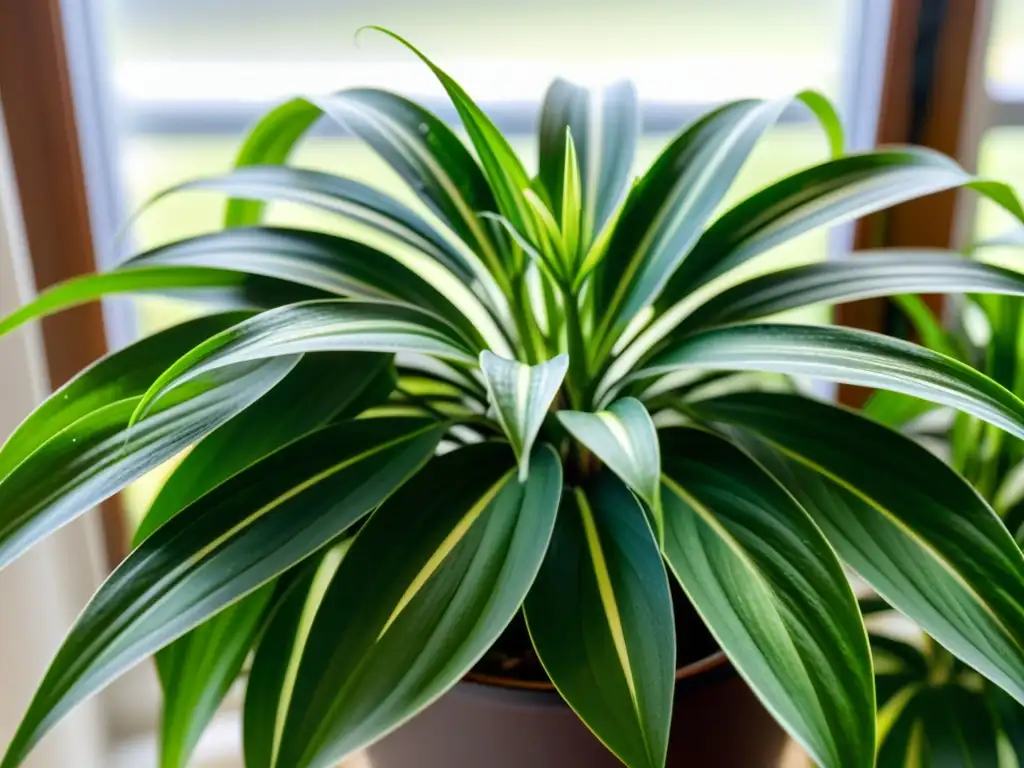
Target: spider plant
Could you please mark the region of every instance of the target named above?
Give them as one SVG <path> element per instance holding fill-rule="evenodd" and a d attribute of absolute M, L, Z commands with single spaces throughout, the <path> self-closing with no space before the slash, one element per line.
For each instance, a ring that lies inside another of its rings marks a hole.
<path fill-rule="evenodd" d="M 363 88 L 285 103 L 262 118 L 242 147 L 235 170 L 171 190 L 216 190 L 230 195 L 224 229 L 132 256 L 114 270 L 54 287 L 0 324 L 0 331 L 73 304 L 120 292 L 164 292 L 210 303 L 210 313 L 138 341 L 87 368 L 33 413 L 0 450 L 0 565 L 144 473 L 193 446 L 149 510 L 132 551 L 97 592 L 59 650 L 1 764 L 13 768 L 68 710 L 153 653 L 164 688 L 163 766 L 181 766 L 219 702 L 250 656 L 243 723 L 246 766 L 325 767 L 389 733 L 463 679 L 522 611 L 538 659 L 558 692 L 608 749 L 633 768 L 664 766 L 677 661 L 673 611 L 696 610 L 740 674 L 786 730 L 823 766 L 871 766 L 875 756 L 875 691 L 867 636 L 844 562 L 966 664 L 1024 701 L 1024 557 L 992 509 L 958 474 L 911 439 L 841 407 L 792 394 L 745 390 L 710 396 L 705 385 L 737 372 L 764 371 L 889 388 L 962 410 L 1017 437 L 1024 436 L 1024 403 L 997 382 L 957 360 L 910 343 L 845 328 L 786 324 L 768 318 L 805 306 L 904 291 L 1024 293 L 1024 277 L 949 254 L 872 254 L 737 279 L 736 271 L 780 242 L 943 188 L 972 187 L 1024 220 L 1020 204 L 1006 185 L 975 179 L 944 156 L 912 147 L 843 156 L 841 127 L 828 101 L 814 92 L 796 96 L 822 123 L 835 156 L 769 185 L 722 213 L 718 210 L 740 167 L 791 101 L 742 100 L 715 108 L 681 131 L 637 181 L 630 178 L 639 123 L 637 97 L 628 83 L 590 92 L 558 80 L 542 103 L 538 174 L 529 173 L 497 128 L 451 77 L 396 36 L 436 74 L 457 109 L 473 152 L 438 117 L 396 94 Z M 322 115 L 338 120 L 388 162 L 424 205 L 423 214 L 356 181 L 285 165 L 292 148 Z M 267 201 L 287 201 L 322 208 L 360 226 L 353 238 L 261 224 Z M 690 604 L 670 599 L 669 579 L 678 581 Z"/>
<path fill-rule="evenodd" d="M 1024 758 L 1024 707 L 928 635 L 894 631 L 902 626 L 884 618 L 893 609 L 883 600 L 875 598 L 861 602 L 865 614 L 878 614 L 880 622 L 870 622 L 872 651 L 875 658 L 881 763 L 917 766 L 940 764 L 989 765 L 1019 765 Z M 863 411 L 874 420 L 902 430 L 938 453 L 985 498 L 1020 544 L 1024 521 L 1024 462 L 1022 444 L 970 415 L 947 413 L 928 402 L 891 392 L 876 392 Z M 943 326 L 919 296 L 907 295 L 894 297 L 908 324 L 926 347 L 977 368 L 1019 396 L 1024 390 L 1024 357 L 1021 353 L 1024 305 L 1014 297 L 985 295 L 965 297 L 958 306 L 951 329 Z M 989 244 L 1024 246 L 1024 240 L 1010 237 Z"/>

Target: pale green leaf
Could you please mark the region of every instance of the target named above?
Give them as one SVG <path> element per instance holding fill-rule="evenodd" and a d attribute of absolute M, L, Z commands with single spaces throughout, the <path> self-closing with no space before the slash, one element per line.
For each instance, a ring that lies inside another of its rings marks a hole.
<path fill-rule="evenodd" d="M 567 371 L 569 359 L 564 355 L 560 355 L 546 362 L 533 366 L 502 358 L 488 351 L 483 351 L 480 356 L 480 365 L 488 391 L 490 402 L 519 462 L 520 480 L 525 479 L 532 447 Z"/>

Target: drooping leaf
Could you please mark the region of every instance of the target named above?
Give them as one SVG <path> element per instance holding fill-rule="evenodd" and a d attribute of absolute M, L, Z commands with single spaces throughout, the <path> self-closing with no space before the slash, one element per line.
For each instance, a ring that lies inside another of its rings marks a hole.
<path fill-rule="evenodd" d="M 168 520 L 208 491 L 251 464 L 297 438 L 331 421 L 356 416 L 364 406 L 378 404 L 387 399 L 391 385 L 391 356 L 375 353 L 346 353 L 329 355 L 308 355 L 271 391 L 194 447 L 165 482 L 133 535 L 136 546 Z"/>
<path fill-rule="evenodd" d="M 696 608 L 726 654 L 775 717 L 821 766 L 873 766 L 875 743 L 875 703 L 869 647 L 857 604 L 838 559 L 805 510 L 768 474 L 727 440 L 695 429 L 674 428 L 661 432 L 665 481 L 663 498 L 666 533 L 664 548 L 666 559 Z"/>
<path fill-rule="evenodd" d="M 321 232 L 271 227 L 237 227 L 178 241 L 135 256 L 122 263 L 120 270 L 154 267 L 201 267 L 233 270 L 295 283 L 330 294 L 368 299 L 401 301 L 435 313 L 452 323 L 472 343 L 480 344 L 480 334 L 462 311 L 429 281 L 396 259 L 374 248 L 355 241 Z"/>
<path fill-rule="evenodd" d="M 576 440 L 591 451 L 626 483 L 653 511 L 660 540 L 662 527 L 660 498 L 661 476 L 661 457 L 656 430 L 649 414 L 642 404 L 634 398 L 624 398 L 612 404 L 607 410 L 594 413 L 574 411 L 559 411 L 557 415 L 562 424 Z"/>
<path fill-rule="evenodd" d="M 914 198 L 962 186 L 972 187 L 1009 208 L 1014 215 L 1023 216 L 1018 203 L 985 185 L 944 155 L 918 146 L 880 150 L 833 159 L 791 175 L 748 197 L 720 217 L 700 238 L 685 261 L 676 271 L 656 303 L 656 312 L 662 313 L 703 285 L 773 247 L 818 227 L 836 225 Z"/>
<path fill-rule="evenodd" d="M 479 660 L 512 618 L 533 581 L 549 542 L 561 489 L 561 470 L 554 452 L 545 445 L 534 453 L 527 483 L 517 483 L 512 458 L 505 445 L 486 443 L 464 448 L 438 458 L 375 513 L 361 530 L 331 581 L 309 633 L 295 679 L 277 760 L 277 768 L 306 768 L 330 766 L 398 726 L 447 691 Z"/>
<path fill-rule="evenodd" d="M 200 317 L 143 338 L 105 357 L 88 367 L 56 391 L 14 431 L 0 449 L 0 478 L 4 477 L 43 443 L 79 419 L 103 407 L 124 399 L 142 395 L 161 373 L 183 354 L 207 338 L 247 318 L 247 313 L 235 312 Z"/>
<path fill-rule="evenodd" d="M 366 388 L 389 372 L 390 356 L 370 353 L 350 353 L 338 355 L 307 355 L 273 390 L 199 443 L 181 462 L 160 491 L 133 537 L 139 543 L 166 521 L 229 477 L 284 445 L 345 414 L 352 404 L 360 405 Z M 194 747 L 240 671 L 261 628 L 274 587 L 268 584 L 224 610 L 155 654 L 156 664 L 164 694 L 161 742 L 162 768 L 184 768 Z M 380 401 L 386 399 L 388 391 L 379 392 Z"/>
<path fill-rule="evenodd" d="M 365 419 L 332 426 L 306 436 L 251 467 L 196 501 L 147 538 L 112 574 L 88 604 L 55 657 L 0 765 L 7 768 L 18 765 L 36 742 L 72 708 L 138 662 L 328 544 L 385 499 L 432 456 L 445 427 L 414 419 Z"/>
<path fill-rule="evenodd" d="M 908 438 L 846 410 L 796 396 L 773 393 L 743 393 L 690 404 L 692 412 L 705 419 L 733 424 L 767 441 L 772 450 L 757 452 L 758 459 L 799 499 L 843 559 L 883 597 L 945 647 L 1024 703 L 1024 556 L 993 511 L 973 489 L 939 459 Z"/>
<path fill-rule="evenodd" d="M 415 307 L 387 303 L 338 300 L 324 300 L 292 305 L 262 313 L 211 338 L 181 358 L 154 383 L 137 409 L 140 415 L 167 392 L 198 375 L 242 362 L 307 352 L 340 351 L 407 352 L 434 356 L 468 364 L 476 361 L 449 324 Z"/>
<path fill-rule="evenodd" d="M 905 251 L 859 253 L 850 259 L 794 267 L 770 273 L 741 283 L 719 294 L 697 309 L 680 324 L 677 333 L 723 324 L 748 321 L 815 304 L 844 302 L 900 293 L 961 293 L 976 292 L 1006 294 L 1016 296 L 1024 295 L 1024 274 L 995 266 L 967 260 L 960 256 L 944 251 L 925 252 Z M 945 350 L 926 343 L 928 347 L 948 354 Z"/>
<path fill-rule="evenodd" d="M 489 400 L 518 460 L 520 480 L 524 480 L 530 463 L 529 459 L 534 442 L 567 371 L 568 361 L 566 355 L 560 355 L 546 362 L 533 366 L 502 358 L 486 350 L 480 354 L 480 365 L 488 391 Z"/>
<path fill-rule="evenodd" d="M 907 342 L 865 331 L 835 327 L 765 323 L 720 327 L 692 335 L 656 356 L 630 378 L 646 378 L 684 368 L 775 372 L 793 376 L 805 376 L 892 390 L 956 408 L 993 424 L 1019 437 L 1024 437 L 1024 402 L 989 378 L 963 363 Z"/>
<path fill-rule="evenodd" d="M 41 292 L 37 298 L 0 320 L 0 335 L 4 335 L 31 320 L 45 317 L 70 308 L 93 302 L 107 295 L 130 293 L 172 293 L 178 291 L 201 295 L 206 291 L 210 297 L 243 298 L 247 276 L 242 273 L 199 268 L 184 269 L 180 268 L 154 267 L 88 275 L 62 282 Z"/>
<path fill-rule="evenodd" d="M 42 443 L 0 482 L 0 568 L 9 563 L 42 538 L 76 518 L 150 470 L 167 461 L 247 407 L 278 383 L 295 365 L 299 357 L 294 355 L 221 369 L 197 378 L 167 397 L 154 410 L 145 423 L 130 426 L 132 415 L 143 399 L 140 395 L 122 399 L 93 410 Z"/>
<path fill-rule="evenodd" d="M 430 224 L 415 212 L 393 198 L 371 187 L 354 180 L 315 170 L 279 165 L 250 165 L 237 168 L 224 174 L 191 180 L 164 190 L 147 203 L 148 207 L 169 196 L 188 191 L 212 191 L 232 195 L 238 202 L 251 201 L 269 202 L 282 201 L 306 205 L 332 213 L 367 226 L 375 231 L 396 239 L 425 253 L 467 283 L 481 277 L 479 264 L 467 261 L 467 253 L 456 248 Z M 258 224 L 258 219 L 246 224 Z M 243 226 L 240 220 L 234 226 Z"/>
<path fill-rule="evenodd" d="M 572 216 L 580 215 L 580 249 L 585 251 L 610 217 L 624 193 L 632 166 L 640 125 L 639 100 L 633 83 L 621 81 L 600 89 L 587 89 L 557 78 L 549 88 L 542 103 L 539 130 L 540 180 L 553 202 L 566 200 L 566 179 L 574 179 L 565 172 L 571 165 L 567 160 L 567 130 L 571 136 L 577 161 L 581 192 L 579 208 L 569 210 Z M 563 203 L 558 221 L 565 225 L 567 209 Z"/>
<path fill-rule="evenodd" d="M 568 489 L 564 492 L 552 543 L 536 581 L 525 602 L 526 622 L 540 661 L 561 695 L 602 742 L 630 768 L 655 768 L 665 765 L 674 686 L 675 652 L 675 629 L 666 572 L 644 512 L 625 485 L 606 473 L 585 488 Z"/>

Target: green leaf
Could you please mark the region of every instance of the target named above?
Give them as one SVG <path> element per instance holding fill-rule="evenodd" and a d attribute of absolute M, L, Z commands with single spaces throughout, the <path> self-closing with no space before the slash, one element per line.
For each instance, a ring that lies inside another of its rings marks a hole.
<path fill-rule="evenodd" d="M 48 316 L 73 307 L 90 303 L 108 295 L 127 293 L 147 293 L 166 294 L 180 291 L 217 298 L 222 294 L 242 297 L 247 276 L 237 272 L 199 268 L 182 268 L 152 267 L 82 276 L 58 284 L 41 292 L 34 300 L 0 320 L 0 335 L 4 335 L 31 320 Z"/>
<path fill-rule="evenodd" d="M 697 309 L 680 324 L 676 333 L 715 325 L 753 320 L 790 310 L 822 303 L 838 303 L 900 293 L 995 293 L 1016 296 L 1024 295 L 1024 274 L 967 259 L 951 253 L 940 251 L 893 251 L 859 253 L 851 259 L 799 266 L 770 273 L 738 284 L 719 294 Z M 925 341 L 926 345 L 939 352 L 949 353 Z"/>
<path fill-rule="evenodd" d="M 512 447 L 519 464 L 519 476 L 521 481 L 526 478 L 532 447 L 567 371 L 568 359 L 566 355 L 560 355 L 546 362 L 533 366 L 502 358 L 486 350 L 480 354 L 480 365 L 488 391 L 489 400 L 496 413 L 497 418 Z"/>
<path fill-rule="evenodd" d="M 331 294 L 369 299 L 401 301 L 433 312 L 451 322 L 473 344 L 483 344 L 480 335 L 468 318 L 450 299 L 427 280 L 395 258 L 365 244 L 324 233 L 294 229 L 263 227 L 239 227 L 178 241 L 136 256 L 122 263 L 120 271 L 145 267 L 201 267 L 233 270 L 295 283 Z"/>
<path fill-rule="evenodd" d="M 97 408 L 46 440 L 0 482 L 0 567 L 5 566 L 37 542 L 152 469 L 170 459 L 250 405 L 281 380 L 295 365 L 299 357 L 292 356 L 227 368 L 196 378 L 162 401 L 145 423 L 129 426 L 132 415 L 143 399 L 139 396 L 128 397 Z"/>
<path fill-rule="evenodd" d="M 143 338 L 118 351 L 108 355 L 88 367 L 56 391 L 15 430 L 0 449 L 0 480 L 4 477 L 41 445 L 78 420 L 103 407 L 124 399 L 142 395 L 163 371 L 183 354 L 205 339 L 245 319 L 247 313 L 235 312 L 200 317 Z"/>
<path fill-rule="evenodd" d="M 144 209 L 173 194 L 189 191 L 210 191 L 228 194 L 240 201 L 256 200 L 263 202 L 285 201 L 309 206 L 330 212 L 367 226 L 373 230 L 413 247 L 426 254 L 467 283 L 480 278 L 480 264 L 467 260 L 467 253 L 454 247 L 435 228 L 416 213 L 390 196 L 357 181 L 310 169 L 271 165 L 253 165 L 237 168 L 224 174 L 191 180 L 164 190 L 145 204 Z"/>
<path fill-rule="evenodd" d="M 771 248 L 816 228 L 836 225 L 911 199 L 962 186 L 974 187 L 987 196 L 998 193 L 977 180 L 944 155 L 919 147 L 880 150 L 833 159 L 791 175 L 750 196 L 721 216 L 700 238 L 683 264 L 674 274 L 656 304 L 658 315 L 684 299 L 701 286 Z M 1012 206 L 1011 200 L 1002 197 L 997 200 Z"/>
<path fill-rule="evenodd" d="M 890 706 L 894 707 L 890 714 L 883 710 L 879 715 L 880 720 L 885 719 L 887 728 L 882 733 L 876 762 L 877 768 L 925 768 L 922 762 L 923 730 L 921 726 L 921 705 L 917 697 L 920 692 L 920 686 L 907 686 L 894 699 Z"/>
<path fill-rule="evenodd" d="M 518 157 L 505 138 L 493 123 L 468 95 L 461 86 L 408 41 L 391 31 L 377 26 L 369 26 L 365 28 L 378 31 L 396 40 L 420 59 L 432 71 L 446 91 L 460 117 L 480 160 L 481 165 L 498 204 L 498 210 L 513 223 L 516 228 L 535 240 L 536 233 L 532 226 L 522 191 L 530 188 L 530 179 Z"/>
<path fill-rule="evenodd" d="M 934 768 L 996 768 L 1000 765 L 997 749 L 998 736 L 994 718 L 982 694 L 956 685 L 948 685 L 923 691 L 918 698 L 921 719 L 926 746 L 926 764 Z"/>
<path fill-rule="evenodd" d="M 892 296 L 892 300 L 899 308 L 911 323 L 922 344 L 930 349 L 965 362 L 969 362 L 954 335 L 945 329 L 933 311 L 920 296 L 908 294 Z M 990 287 L 987 291 L 995 292 Z"/>
<path fill-rule="evenodd" d="M 317 610 L 347 547 L 349 541 L 329 550 L 322 558 L 308 561 L 281 578 L 266 628 L 260 639 L 247 680 L 243 714 L 243 745 L 246 768 L 273 768 L 301 653 Z"/>
<path fill-rule="evenodd" d="M 88 604 L 56 655 L 0 766 L 10 768 L 19 764 L 38 739 L 79 702 L 99 690 L 130 667 L 326 545 L 388 497 L 431 456 L 445 429 L 417 419 L 369 419 L 343 423 L 308 435 L 254 465 L 196 501 L 151 535 L 116 569 Z"/>
<path fill-rule="evenodd" d="M 583 194 L 581 174 L 577 154 L 571 133 L 567 129 L 560 218 L 562 250 L 567 263 L 566 267 L 574 272 L 578 263 L 584 233 L 581 229 L 583 212 Z"/>
<path fill-rule="evenodd" d="M 596 736 L 630 768 L 652 768 L 665 765 L 673 698 L 676 644 L 672 607 L 667 578 L 656 543 L 641 507 L 623 483 L 606 473 L 588 487 L 565 490 L 549 552 L 525 604 L 525 616 L 533 643 L 541 662 L 558 691 Z"/>
<path fill-rule="evenodd" d="M 621 81 L 600 89 L 586 89 L 559 78 L 549 87 L 542 105 L 539 129 L 540 181 L 553 201 L 563 201 L 558 221 L 565 227 L 566 213 L 582 216 L 578 249 L 585 252 L 611 216 L 623 196 L 632 167 L 640 126 L 639 102 L 635 87 L 629 81 Z M 566 206 L 566 181 L 575 181 L 576 175 L 566 175 L 572 165 L 568 158 L 567 131 L 572 139 L 581 193 L 579 207 Z"/>
<path fill-rule="evenodd" d="M 902 429 L 918 418 L 937 409 L 935 404 L 918 398 L 887 390 L 878 390 L 873 392 L 861 410 L 862 414 L 881 424 L 897 430 Z"/>
<path fill-rule="evenodd" d="M 965 364 L 910 343 L 869 332 L 835 327 L 774 324 L 755 324 L 722 327 L 691 335 L 631 375 L 631 379 L 645 378 L 686 368 L 774 372 L 794 376 L 805 376 L 892 390 L 956 408 L 993 424 L 1019 437 L 1024 437 L 1024 402 L 995 382 Z"/>
<path fill-rule="evenodd" d="M 377 353 L 344 353 L 328 355 L 308 355 L 270 392 L 199 443 L 185 457 L 164 484 L 133 535 L 135 547 L 173 516 L 210 490 L 241 470 L 297 438 L 331 421 L 357 416 L 365 406 L 378 404 L 386 400 L 392 387 L 391 356 Z"/>
<path fill-rule="evenodd" d="M 182 357 L 155 382 L 139 405 L 138 413 L 142 414 L 159 398 L 176 387 L 200 374 L 243 362 L 305 352 L 342 351 L 408 352 L 434 356 L 468 364 L 476 363 L 474 358 L 447 323 L 417 308 L 386 303 L 339 300 L 323 300 L 287 306 L 265 312 L 239 324 L 211 338 Z"/>
<path fill-rule="evenodd" d="M 561 488 L 561 470 L 555 453 L 545 445 L 533 454 L 528 482 L 518 484 L 506 445 L 487 443 L 461 449 L 438 458 L 370 517 L 340 564 L 316 615 L 299 664 L 277 759 L 278 768 L 324 768 L 380 738 L 438 698 L 468 672 L 498 637 L 518 609 L 539 568 L 551 534 Z"/>
<path fill-rule="evenodd" d="M 670 143 L 631 192 L 608 244 L 604 259 L 596 274 L 595 307 L 602 324 L 598 336 L 607 344 L 616 340 L 621 330 L 643 309 L 659 295 L 681 263 L 686 264 L 695 257 L 691 250 L 698 244 L 707 222 L 720 204 L 759 139 L 776 123 L 791 99 L 774 101 L 746 100 L 729 103 L 703 116 Z M 798 94 L 796 98 L 820 106 L 828 101 L 811 92 Z"/>
<path fill-rule="evenodd" d="M 727 440 L 698 430 L 677 428 L 662 431 L 664 474 L 665 557 L 696 608 L 731 661 L 773 715 L 821 766 L 873 766 L 875 745 L 875 702 L 869 647 L 857 603 L 837 557 L 810 517 L 771 476 Z"/>
<path fill-rule="evenodd" d="M 185 457 L 162 488 L 133 537 L 139 543 L 162 524 L 229 477 L 282 446 L 336 418 L 342 417 L 352 404 L 360 405 L 364 391 L 390 369 L 391 356 L 368 353 L 352 353 L 337 355 L 308 355 L 269 393 L 203 440 Z M 164 694 L 161 752 L 163 768 L 182 768 L 242 667 L 261 627 L 274 587 L 267 585 L 237 602 L 157 653 L 156 663 Z"/>
<path fill-rule="evenodd" d="M 626 483 L 653 511 L 659 540 L 663 529 L 660 498 L 661 476 L 661 458 L 656 430 L 649 414 L 642 404 L 634 398 L 624 398 L 612 404 L 607 410 L 594 413 L 574 411 L 559 411 L 557 415 L 562 424 L 576 440 L 591 451 Z"/>
<path fill-rule="evenodd" d="M 991 508 L 965 481 L 936 457 L 907 438 L 854 413 L 794 395 L 745 392 L 689 405 L 697 417 L 732 424 L 767 441 L 773 450 L 757 452 L 757 459 L 798 498 L 844 561 L 860 574 L 885 600 L 912 619 L 943 646 L 1024 703 L 1024 556 Z"/>
<path fill-rule="evenodd" d="M 213 717 L 238 675 L 262 626 L 269 601 L 274 589 L 272 584 L 268 584 L 222 611 L 157 654 L 156 663 L 163 691 L 163 709 L 160 739 L 160 768 L 184 768 L 204 730 Z"/>

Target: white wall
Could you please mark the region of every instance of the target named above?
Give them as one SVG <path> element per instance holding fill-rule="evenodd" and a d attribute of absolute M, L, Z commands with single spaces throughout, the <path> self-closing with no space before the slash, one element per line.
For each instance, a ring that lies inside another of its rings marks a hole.
<path fill-rule="evenodd" d="M 34 691 L 58 645 L 100 579 L 99 538 L 95 516 L 86 516 L 54 535 L 0 573 L 0 751 L 6 747 Z M 0 339 L 0 443 L 18 424 L 47 391 L 39 329 L 29 328 Z M 0 107 L 0 316 L 6 315 L 22 303 L 31 290 L 28 261 L 3 120 Z M 104 768 L 104 722 L 99 703 L 94 700 L 79 708 L 42 741 L 26 764 L 26 768 Z"/>

